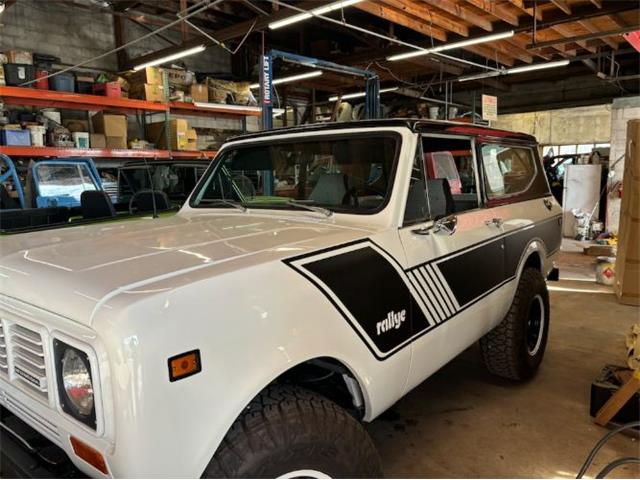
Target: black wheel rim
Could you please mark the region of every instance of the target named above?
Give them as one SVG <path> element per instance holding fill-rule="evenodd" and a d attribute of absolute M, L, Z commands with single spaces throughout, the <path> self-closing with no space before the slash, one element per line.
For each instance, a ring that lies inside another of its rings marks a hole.
<path fill-rule="evenodd" d="M 541 295 L 538 294 L 532 299 L 528 314 L 525 336 L 528 354 L 531 356 L 535 356 L 539 351 L 541 346 L 545 325 L 545 315 L 544 302 Z"/>

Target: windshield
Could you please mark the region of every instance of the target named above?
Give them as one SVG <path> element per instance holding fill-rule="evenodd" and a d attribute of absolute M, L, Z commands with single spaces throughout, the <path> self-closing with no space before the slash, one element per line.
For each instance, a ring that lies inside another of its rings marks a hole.
<path fill-rule="evenodd" d="M 224 150 L 191 199 L 191 206 L 197 208 L 215 207 L 233 208 L 219 200 L 233 201 L 250 208 L 269 208 L 298 209 L 308 206 L 316 206 L 342 213 L 374 213 L 384 207 L 391 192 L 393 173 L 399 145 L 399 136 L 393 134 L 376 132 L 375 136 L 350 135 L 346 134 L 298 140 L 285 139 Z"/>

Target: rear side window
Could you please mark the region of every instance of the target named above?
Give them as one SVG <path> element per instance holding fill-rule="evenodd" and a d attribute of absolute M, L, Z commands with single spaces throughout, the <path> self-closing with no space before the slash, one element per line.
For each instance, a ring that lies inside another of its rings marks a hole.
<path fill-rule="evenodd" d="M 547 189 L 545 180 L 539 181 L 540 174 L 535 157 L 531 148 L 494 144 L 485 144 L 480 148 L 484 171 L 484 180 L 487 199 L 492 200 L 527 194 L 543 194 Z"/>

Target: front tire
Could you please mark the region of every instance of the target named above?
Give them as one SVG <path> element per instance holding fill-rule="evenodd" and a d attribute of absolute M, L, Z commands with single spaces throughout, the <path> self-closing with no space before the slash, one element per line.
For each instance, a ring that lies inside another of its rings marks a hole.
<path fill-rule="evenodd" d="M 344 410 L 328 399 L 300 387 L 289 385 L 271 385 L 257 396 L 234 423 L 203 473 L 203 478 L 361 478 L 382 476 L 379 456 L 370 438 L 360 424 Z"/>
<path fill-rule="evenodd" d="M 483 359 L 487 368 L 491 373 L 508 379 L 520 381 L 529 379 L 535 375 L 544 356 L 549 330 L 549 298 L 546 283 L 539 269 L 529 267 L 524 269 L 521 275 L 513 302 L 506 316 L 498 326 L 481 338 L 480 345 Z"/>

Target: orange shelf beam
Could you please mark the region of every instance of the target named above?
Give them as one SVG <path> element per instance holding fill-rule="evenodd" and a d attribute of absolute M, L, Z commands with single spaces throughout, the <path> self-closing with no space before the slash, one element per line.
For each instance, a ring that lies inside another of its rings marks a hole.
<path fill-rule="evenodd" d="M 16 157 L 81 157 L 104 158 L 172 158 L 185 159 L 212 158 L 216 155 L 217 151 L 179 151 L 157 150 L 115 149 L 88 149 L 57 147 L 8 146 L 0 146 L 0 153 Z"/>
<path fill-rule="evenodd" d="M 6 104 L 15 105 L 50 107 L 97 111 L 108 109 L 114 109 L 126 111 L 151 111 L 164 112 L 168 110 L 167 104 L 123 98 L 118 98 L 74 93 L 18 87 L 1 86 L 0 95 Z"/>

